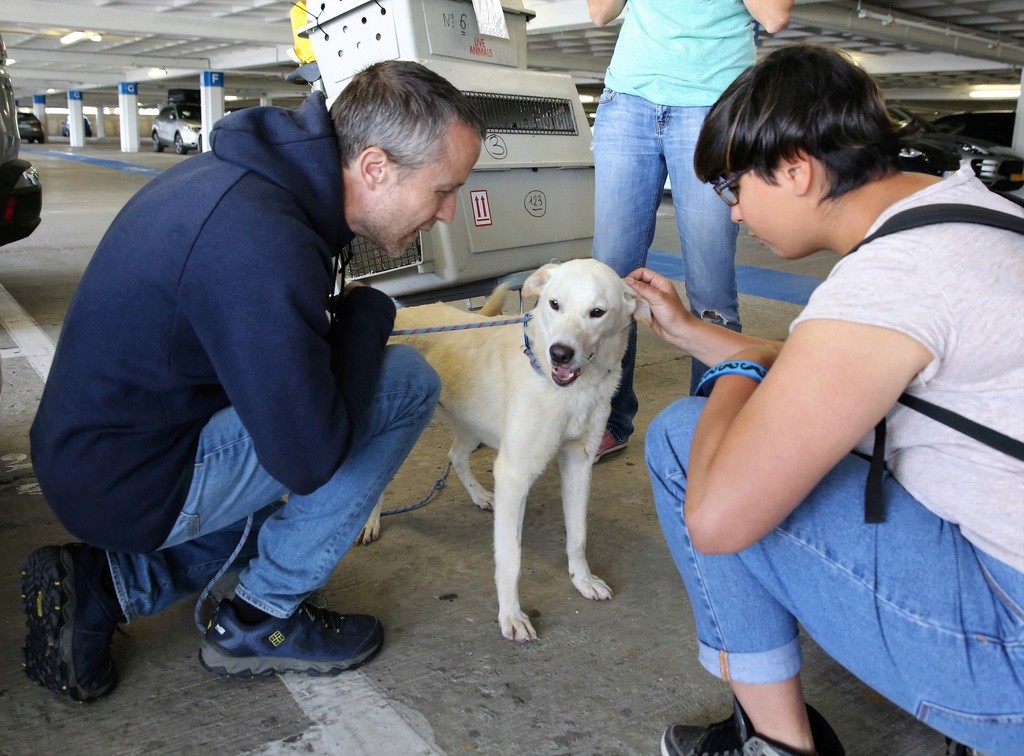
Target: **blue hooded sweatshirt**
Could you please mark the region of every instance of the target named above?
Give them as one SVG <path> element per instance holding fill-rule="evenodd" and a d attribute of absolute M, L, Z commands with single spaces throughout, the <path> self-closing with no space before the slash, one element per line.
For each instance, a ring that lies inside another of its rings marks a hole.
<path fill-rule="evenodd" d="M 335 257 L 353 236 L 343 217 L 343 186 L 338 147 L 322 93 L 314 93 L 295 111 L 272 107 L 252 108 L 224 117 L 211 132 L 211 151 L 186 159 L 148 184 L 127 203 L 102 238 L 70 305 L 31 435 L 33 463 L 44 496 L 64 526 L 82 541 L 113 551 L 148 552 L 162 545 L 179 514 L 191 484 L 200 432 L 212 415 L 231 404 L 251 436 L 261 465 L 290 491 L 307 495 L 328 481 L 348 454 L 353 428 L 370 401 L 396 311 L 389 297 L 368 287 L 356 288 L 331 313 Z"/>

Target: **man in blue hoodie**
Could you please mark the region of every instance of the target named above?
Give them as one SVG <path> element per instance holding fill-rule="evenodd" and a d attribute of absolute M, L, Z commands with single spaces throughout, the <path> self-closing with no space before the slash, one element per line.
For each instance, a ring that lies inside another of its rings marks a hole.
<path fill-rule="evenodd" d="M 334 674 L 369 660 L 382 645 L 382 625 L 371 615 L 342 615 L 305 602 L 329 577 L 434 412 L 440 388 L 436 374 L 413 349 L 386 345 L 396 314 L 391 298 L 372 288 L 350 284 L 334 297 L 339 259 L 344 280 L 344 249 L 357 234 L 396 256 L 422 231 L 453 218 L 457 193 L 479 156 L 485 126 L 468 101 L 453 85 L 417 63 L 388 60 L 356 75 L 328 111 L 323 95 L 315 92 L 295 111 L 265 106 L 222 118 L 211 134 L 210 151 L 183 162 L 148 184 L 120 211 L 96 251 L 72 300 L 31 435 L 33 462 L 43 494 L 62 524 L 83 543 L 40 548 L 25 560 L 22 583 L 27 621 L 24 669 L 32 680 L 74 701 L 92 701 L 113 691 L 118 679 L 109 649 L 116 624 L 155 613 L 211 583 L 227 563 L 242 568 L 233 598 L 221 601 L 202 641 L 201 663 L 216 674 L 249 676 L 288 671 Z"/>

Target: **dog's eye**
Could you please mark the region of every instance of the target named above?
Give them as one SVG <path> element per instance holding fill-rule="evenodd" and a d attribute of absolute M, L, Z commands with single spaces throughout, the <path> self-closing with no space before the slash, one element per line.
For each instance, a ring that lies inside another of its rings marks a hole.
<path fill-rule="evenodd" d="M 560 307 L 558 301 L 554 299 L 550 299 L 552 300 L 549 300 L 549 304 L 552 310 L 558 311 Z"/>
<path fill-rule="evenodd" d="M 600 318 L 607 312 L 603 309 L 599 308 L 593 308 L 589 314 L 591 318 Z"/>

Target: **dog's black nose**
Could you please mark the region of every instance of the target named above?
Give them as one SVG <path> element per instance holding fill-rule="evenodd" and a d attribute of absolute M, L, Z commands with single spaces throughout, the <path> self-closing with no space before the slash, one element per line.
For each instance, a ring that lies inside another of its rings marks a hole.
<path fill-rule="evenodd" d="M 553 366 L 563 366 L 570 363 L 574 356 L 574 349 L 561 344 L 554 344 L 549 349 L 550 360 Z"/>

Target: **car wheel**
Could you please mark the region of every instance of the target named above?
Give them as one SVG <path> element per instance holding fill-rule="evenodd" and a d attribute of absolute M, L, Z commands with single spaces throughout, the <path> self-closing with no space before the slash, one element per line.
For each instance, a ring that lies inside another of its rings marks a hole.
<path fill-rule="evenodd" d="M 180 133 L 176 133 L 174 138 L 174 142 L 175 150 L 178 155 L 184 155 L 188 153 L 188 148 L 184 144 L 182 139 Z"/>
<path fill-rule="evenodd" d="M 155 152 L 163 152 L 164 147 L 161 143 L 157 134 L 155 130 L 154 130 L 151 136 L 152 140 L 152 147 Z"/>

